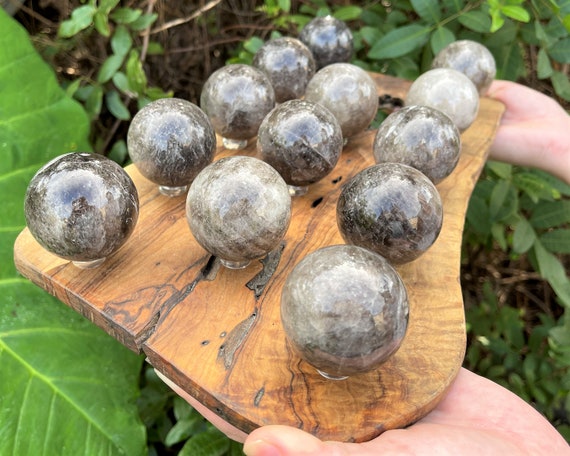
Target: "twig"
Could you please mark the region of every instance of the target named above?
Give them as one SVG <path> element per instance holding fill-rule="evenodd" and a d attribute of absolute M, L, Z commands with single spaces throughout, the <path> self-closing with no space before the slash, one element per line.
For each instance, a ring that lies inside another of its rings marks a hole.
<path fill-rule="evenodd" d="M 159 33 L 173 27 L 187 23 L 198 17 L 216 6 L 221 3 L 221 0 L 212 0 L 197 10 L 189 16 L 182 18 L 177 19 L 167 22 L 156 28 L 148 32 L 145 31 L 145 34 L 154 34 Z"/>
<path fill-rule="evenodd" d="M 150 25 L 145 30 L 143 34 L 143 41 L 141 51 L 140 58 L 141 64 L 145 61 L 148 50 L 148 48 L 150 37 Z M 156 0 L 149 0 L 147 7 L 146 14 L 151 14 L 154 8 Z"/>

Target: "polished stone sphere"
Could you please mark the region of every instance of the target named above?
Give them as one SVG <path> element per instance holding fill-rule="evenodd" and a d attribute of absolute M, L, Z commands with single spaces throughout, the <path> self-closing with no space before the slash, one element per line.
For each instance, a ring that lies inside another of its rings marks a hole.
<path fill-rule="evenodd" d="M 432 68 L 451 68 L 461 72 L 467 76 L 476 86 L 480 95 L 484 95 L 494 79 L 496 75 L 496 63 L 494 58 L 488 48 L 477 42 L 470 40 L 458 40 L 448 45 L 440 51 L 435 57 L 432 63 Z"/>
<path fill-rule="evenodd" d="M 70 153 L 58 157 L 45 164 L 32 178 L 26 191 L 24 209 L 27 225 L 33 237 L 48 251 L 62 258 L 70 260 L 80 267 L 95 267 L 124 244 L 134 230 L 139 215 L 139 205 L 138 194 L 133 182 L 126 172 L 116 163 L 101 155 L 85 153 Z"/>
<path fill-rule="evenodd" d="M 461 137 L 458 129 L 449 117 L 438 110 L 427 106 L 407 106 L 390 114 L 379 127 L 373 143 L 373 153 L 376 163 L 393 162 L 407 164 L 419 170 L 436 184 L 446 178 L 455 168 L 459 160 L 461 149 Z"/>
<path fill-rule="evenodd" d="M 305 100 L 290 100 L 276 107 L 264 120 L 260 127 L 257 142 L 258 151 L 262 159 L 275 168 L 289 185 L 299 187 L 307 186 L 320 180 L 332 171 L 338 162 L 343 148 L 343 140 L 340 126 L 333 114 L 321 105 Z"/>
<path fill-rule="evenodd" d="M 165 98 L 151 102 L 137 112 L 130 124 L 127 136 L 127 143 L 129 155 L 134 164 L 144 177 L 158 185 L 161 192 L 170 196 L 177 196 L 186 192 L 188 186 L 199 172 L 213 160 L 216 148 L 216 138 L 214 130 L 207 116 L 199 107 L 188 101 L 176 98 Z"/>
<path fill-rule="evenodd" d="M 439 236 L 443 219 L 442 201 L 434 184 L 421 172 L 407 165 L 396 163 L 383 163 L 366 168 L 358 173 L 343 187 L 337 203 L 337 223 L 341 234 L 345 242 L 366 248 L 381 255 L 393 264 L 402 264 L 415 260 L 428 250 Z"/>
<path fill-rule="evenodd" d="M 342 63 L 351 61 L 353 53 L 353 37 L 349 28 L 346 23 L 332 16 L 329 15 L 321 17 L 316 17 L 304 26 L 298 38 L 312 51 L 318 69 L 322 68 L 333 63 Z"/>
<path fill-rule="evenodd" d="M 287 231 L 291 216 L 291 199 L 287 185 L 276 170 L 266 163 L 256 158 L 244 156 L 234 156 L 219 159 L 204 169 L 193 182 L 188 192 L 186 204 L 186 215 L 191 232 L 198 243 L 207 251 L 213 255 L 220 258 L 223 264 L 231 268 L 241 268 L 247 266 L 250 261 L 264 256 L 278 246 Z"/>
<path fill-rule="evenodd" d="M 302 259 L 289 274 L 283 287 L 281 302 L 281 319 L 287 339 L 298 354 L 327 378 L 340 379 L 369 371 L 376 368 L 396 352 L 400 346 L 407 330 L 409 307 L 406 289 L 398 273 L 383 257 L 355 245 L 335 245 L 322 248 L 312 252 Z"/>
<path fill-rule="evenodd" d="M 429 70 L 421 75 L 412 83 L 405 100 L 405 105 L 425 105 L 439 110 L 449 116 L 461 132 L 465 131 L 475 120 L 479 110 L 479 94 L 476 87 L 469 78 L 459 71 L 448 68 L 437 68 Z"/>
<path fill-rule="evenodd" d="M 200 103 L 201 107 L 210 119 L 215 130 L 224 140 L 224 144 L 227 148 L 240 149 L 247 145 L 247 140 L 257 135 L 258 129 L 264 118 L 275 106 L 275 93 L 271 82 L 264 72 L 257 68 L 243 64 L 232 64 L 223 67 L 211 74 L 204 84 L 201 94 Z"/>
<path fill-rule="evenodd" d="M 336 63 L 327 66 L 318 71 L 308 84 L 305 94 L 305 99 L 322 105 L 332 112 L 339 122 L 344 138 L 348 138 L 368 128 L 378 110 L 378 98 L 376 85 L 370 75 L 358 66 L 347 63 Z"/>
<path fill-rule="evenodd" d="M 254 54 L 252 65 L 261 70 L 267 75 L 275 91 L 275 101 L 279 103 L 300 98 L 304 95 L 306 86 L 316 71 L 315 61 L 311 52 L 300 40 L 290 37 L 280 37 L 267 42 Z"/>

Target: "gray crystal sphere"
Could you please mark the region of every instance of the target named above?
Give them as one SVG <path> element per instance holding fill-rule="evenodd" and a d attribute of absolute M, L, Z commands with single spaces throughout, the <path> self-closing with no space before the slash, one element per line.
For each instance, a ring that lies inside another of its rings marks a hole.
<path fill-rule="evenodd" d="M 479 94 L 476 87 L 469 78 L 459 71 L 448 68 L 436 68 L 428 71 L 419 76 L 412 84 L 405 99 L 405 105 L 426 105 L 440 110 L 450 117 L 460 131 L 465 131 L 473 122 L 477 115 L 479 107 Z"/>
<path fill-rule="evenodd" d="M 459 160 L 461 149 L 461 137 L 458 129 L 449 117 L 439 110 L 426 106 L 407 106 L 390 114 L 382 123 L 378 129 L 373 145 L 373 153 L 376 163 L 393 162 L 407 164 L 419 170 L 436 184 L 446 178 L 455 168 Z"/>
<path fill-rule="evenodd" d="M 384 258 L 372 252 L 354 245 L 336 245 L 319 249 L 309 254 L 296 265 L 287 278 L 283 288 L 281 302 L 281 317 L 286 336 L 297 353 L 327 378 L 338 379 L 372 370 L 384 362 L 398 350 L 407 330 L 409 307 L 406 289 L 398 273 Z"/>
<path fill-rule="evenodd" d="M 247 140 L 255 136 L 262 121 L 275 105 L 275 93 L 270 81 L 263 71 L 252 66 L 241 64 L 232 64 L 221 68 L 216 71 L 206 80 L 201 93 L 200 103 L 202 108 L 209 117 L 216 132 L 225 139 L 234 141 L 224 141 L 224 145 L 229 148 L 244 148 L 247 144 Z"/>
<path fill-rule="evenodd" d="M 343 187 L 337 203 L 337 223 L 341 234 L 345 242 L 363 247 L 380 254 L 393 264 L 402 264 L 415 260 L 431 247 L 439 235 L 443 219 L 442 201 L 434 184 L 421 172 L 407 165 L 396 163 L 381 163 L 362 170 Z"/>
<path fill-rule="evenodd" d="M 188 101 L 176 98 L 165 98 L 151 102 L 136 113 L 129 127 L 127 141 L 129 155 L 137 169 L 149 180 L 157 184 L 162 193 L 172 196 L 183 194 L 196 175 L 213 160 L 216 148 L 216 138 L 214 130 L 207 116 L 199 107 Z"/>
<path fill-rule="evenodd" d="M 483 45 L 477 42 L 470 40 L 459 40 L 450 44 L 441 50 L 435 57 L 432 63 L 432 68 L 451 68 L 461 72 L 467 76 L 476 86 L 480 95 L 484 95 L 494 79 L 496 75 L 496 63 L 494 58 L 490 51 Z"/>
<path fill-rule="evenodd" d="M 305 100 L 290 100 L 278 106 L 265 118 L 260 127 L 257 140 L 257 145 L 261 158 L 275 168 L 289 185 L 300 187 L 307 186 L 320 180 L 332 171 L 338 162 L 343 149 L 343 140 L 340 126 L 332 113 L 321 105 Z"/>
<path fill-rule="evenodd" d="M 186 203 L 186 214 L 189 227 L 197 242 L 210 253 L 220 258 L 223 264 L 231 268 L 243 268 L 252 260 L 262 257 L 277 247 L 287 231 L 291 215 L 291 199 L 287 185 L 276 170 L 262 160 L 245 156 L 233 156 L 220 159 L 207 167 L 199 174 L 190 187 Z"/>
<path fill-rule="evenodd" d="M 62 258 L 73 261 L 79 267 L 95 267 L 122 246 L 133 232 L 138 218 L 139 208 L 138 194 L 134 184 L 124 169 L 111 160 L 101 155 L 85 153 L 70 153 L 58 157 L 45 164 L 34 176 L 29 183 L 25 197 L 24 211 L 27 225 L 33 237 L 48 251 Z"/>
<path fill-rule="evenodd" d="M 323 17 L 317 17 L 310 21 L 301 31 L 299 38 L 311 51 L 317 64 L 317 69 L 323 68 L 327 65 L 334 63 L 350 62 L 353 54 L 353 37 L 349 28 L 346 23 L 332 16 L 328 15 Z"/>
<path fill-rule="evenodd" d="M 332 112 L 339 122 L 344 138 L 348 138 L 366 129 L 375 117 L 378 109 L 378 98 L 376 85 L 368 73 L 355 65 L 347 63 L 336 63 L 327 66 L 318 71 L 308 84 L 305 94 L 305 99 L 322 105 Z"/>
<path fill-rule="evenodd" d="M 315 61 L 311 52 L 300 40 L 289 37 L 280 37 L 266 42 L 255 54 L 252 62 L 253 66 L 263 71 L 268 77 L 275 91 L 275 100 L 278 104 L 288 100 L 300 98 L 304 95 L 306 86 L 316 71 Z"/>

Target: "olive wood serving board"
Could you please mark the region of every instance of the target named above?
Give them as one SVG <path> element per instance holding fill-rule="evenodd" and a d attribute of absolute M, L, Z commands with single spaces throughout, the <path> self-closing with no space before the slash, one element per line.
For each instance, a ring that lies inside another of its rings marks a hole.
<path fill-rule="evenodd" d="M 185 217 L 185 197 L 169 198 L 159 194 L 157 187 L 141 176 L 133 166 L 126 167 L 137 187 L 141 203 L 139 220 L 132 236 L 122 248 L 96 269 L 80 269 L 42 249 L 26 227 L 15 241 L 14 259 L 19 272 L 96 324 L 135 352 L 143 352 L 152 365 L 202 404 L 246 433 L 265 424 L 283 424 L 301 428 L 325 440 L 368 441 L 388 429 L 405 427 L 429 413 L 441 399 L 459 371 L 465 352 L 466 335 L 460 276 L 460 248 L 467 204 L 485 161 L 504 107 L 498 102 L 483 98 L 477 120 L 462 136 L 462 154 L 456 170 L 438 186 L 444 205 L 444 222 L 440 236 L 430 250 L 417 260 L 398 268 L 407 287 L 410 301 L 409 330 L 399 351 L 383 365 L 374 371 L 339 381 L 326 380 L 292 352 L 285 339 L 280 320 L 280 293 L 287 274 L 302 257 L 321 246 L 343 243 L 336 224 L 336 202 L 342 185 L 360 170 L 373 164 L 372 147 L 375 131 L 367 131 L 349 140 L 335 169 L 324 180 L 310 187 L 308 194 L 293 199 L 291 225 L 279 249 L 243 270 L 228 270 L 198 246 L 190 232 Z M 399 79 L 373 74 L 380 95 L 403 98 L 410 83 Z M 232 154 L 256 155 L 254 140 L 247 149 Z M 231 154 L 220 147 L 217 158 Z"/>

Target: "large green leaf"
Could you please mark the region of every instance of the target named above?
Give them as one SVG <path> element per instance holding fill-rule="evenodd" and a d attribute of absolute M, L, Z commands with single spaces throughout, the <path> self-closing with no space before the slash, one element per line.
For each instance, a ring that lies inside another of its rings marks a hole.
<path fill-rule="evenodd" d="M 68 97 L 58 84 L 53 72 L 35 51 L 24 29 L 0 8 L 0 148 L 0 192 L 2 199 L 0 212 L 0 455 L 78 455 L 145 454 L 145 429 L 140 421 L 135 403 L 137 395 L 141 358 L 128 350 L 85 319 L 25 279 L 18 275 L 13 264 L 13 245 L 17 235 L 24 227 L 23 200 L 27 185 L 36 170 L 51 158 L 72 150 L 89 150 L 88 136 L 89 122 L 81 106 Z"/>
<path fill-rule="evenodd" d="M 373 45 L 368 54 L 369 59 L 381 60 L 399 57 L 423 46 L 428 40 L 431 29 L 427 27 L 416 24 L 412 24 L 395 29 L 389 32 Z"/>

